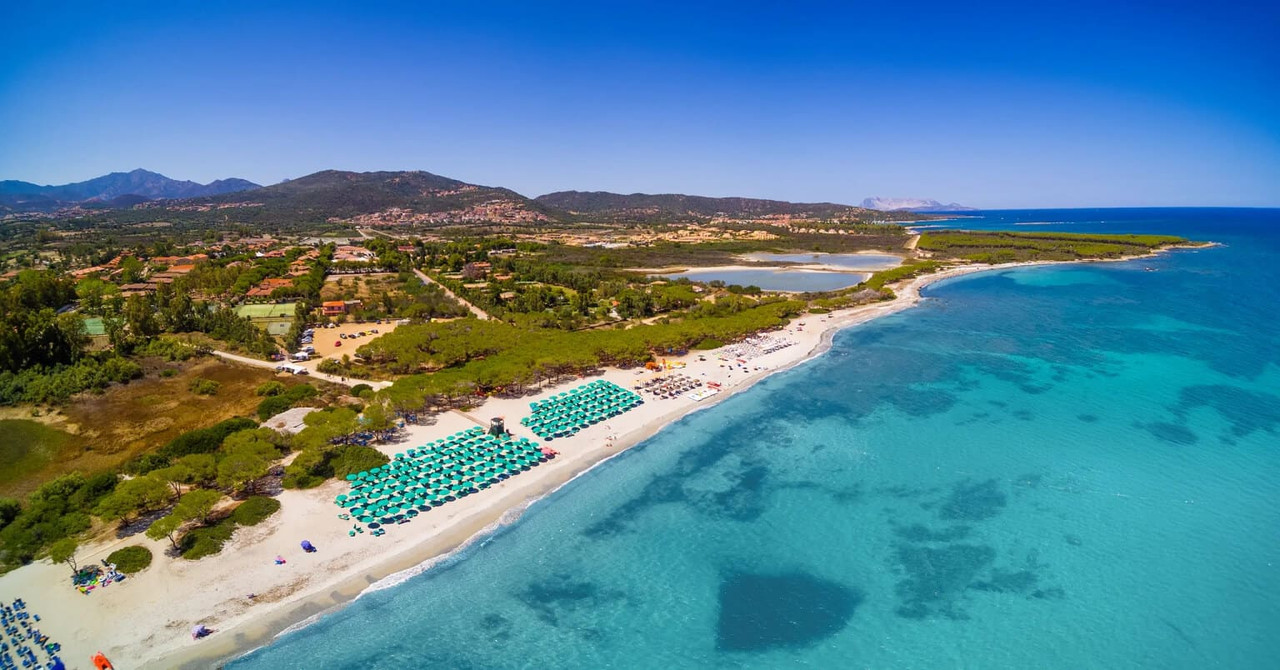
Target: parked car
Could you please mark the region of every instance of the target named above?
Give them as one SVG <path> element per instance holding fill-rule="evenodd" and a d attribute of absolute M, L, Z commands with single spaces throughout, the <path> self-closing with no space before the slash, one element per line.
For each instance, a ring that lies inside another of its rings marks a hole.
<path fill-rule="evenodd" d="M 345 333 L 340 333 L 339 336 L 340 339 L 347 339 L 348 335 Z"/>
<path fill-rule="evenodd" d="M 335 348 L 340 348 L 342 344 L 343 343 L 339 340 L 340 341 L 335 341 L 334 344 Z"/>

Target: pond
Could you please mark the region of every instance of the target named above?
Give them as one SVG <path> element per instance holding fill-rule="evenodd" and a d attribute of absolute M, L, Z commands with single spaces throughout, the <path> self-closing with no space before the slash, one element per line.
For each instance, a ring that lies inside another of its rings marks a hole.
<path fill-rule="evenodd" d="M 806 292 L 829 291 L 854 286 L 871 276 L 867 273 L 798 270 L 776 268 L 745 269 L 731 268 L 705 268 L 663 275 L 670 279 L 686 278 L 698 282 L 722 281 L 727 285 L 737 284 L 744 286 L 753 285 L 768 291 Z"/>
<path fill-rule="evenodd" d="M 854 253 L 839 254 L 810 252 L 812 253 L 757 253 L 747 254 L 745 258 L 756 261 L 807 264 L 821 264 L 847 270 L 877 271 L 896 267 L 901 264 L 902 258 L 889 254 L 876 254 Z"/>

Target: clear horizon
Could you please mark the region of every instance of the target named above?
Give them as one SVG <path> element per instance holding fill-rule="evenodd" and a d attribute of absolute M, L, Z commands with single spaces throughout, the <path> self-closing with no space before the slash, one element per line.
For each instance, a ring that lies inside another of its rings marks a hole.
<path fill-rule="evenodd" d="M 867 196 L 925 198 L 987 209 L 1193 206 L 1280 207 L 1280 54 L 1271 37 L 1280 32 L 1280 10 L 1179 3 L 1073 5 L 1069 15 L 1052 7 L 989 3 L 962 11 L 941 2 L 861 10 L 822 2 L 784 9 L 742 3 L 601 8 L 572 2 L 530 6 L 497 2 L 480 8 L 392 3 L 374 11 L 313 4 L 264 8 L 246 2 L 199 8 L 135 2 L 126 6 L 13 4 L 0 8 L 0 33 L 11 53 L 0 69 L 0 178 L 59 185 L 140 167 L 177 179 L 203 183 L 235 176 L 266 185 L 323 170 L 421 170 L 534 196 L 560 190 L 667 193 L 858 204 Z"/>

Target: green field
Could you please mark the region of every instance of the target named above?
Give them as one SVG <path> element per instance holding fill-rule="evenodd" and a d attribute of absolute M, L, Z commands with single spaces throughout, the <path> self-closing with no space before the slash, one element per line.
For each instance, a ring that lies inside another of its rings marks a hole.
<path fill-rule="evenodd" d="M 284 303 L 280 304 L 249 304 L 238 307 L 235 310 L 239 316 L 253 318 L 270 318 L 293 317 L 295 312 L 295 303 Z"/>
<path fill-rule="evenodd" d="M 6 486 L 39 471 L 55 460 L 61 451 L 72 443 L 73 436 L 69 434 L 34 421 L 22 419 L 1 419 L 0 424 L 0 434 L 3 438 L 0 442 L 0 486 Z"/>

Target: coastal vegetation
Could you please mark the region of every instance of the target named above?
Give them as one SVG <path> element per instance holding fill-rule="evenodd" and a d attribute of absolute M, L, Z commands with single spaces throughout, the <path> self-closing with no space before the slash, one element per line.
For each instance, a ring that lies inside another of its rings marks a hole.
<path fill-rule="evenodd" d="M 939 258 L 953 258 L 991 264 L 1030 261 L 1062 261 L 1116 258 L 1146 254 L 1158 248 L 1188 244 L 1188 240 L 1182 237 L 1159 235 L 1123 235 L 1109 234 L 1043 233 L 944 230 L 926 232 L 921 235 L 917 248 Z"/>
<path fill-rule="evenodd" d="M 47 425 L 28 419 L 0 419 L 0 433 L 3 437 L 0 441 L 0 484 L 8 484 L 33 475 L 50 462 L 59 457 L 64 449 L 72 445 L 73 437 L 69 434 Z"/>
<path fill-rule="evenodd" d="M 221 552 L 223 546 L 231 537 L 238 526 L 251 526 L 259 524 L 280 509 L 279 501 L 271 497 L 255 496 L 247 499 L 224 517 L 212 522 L 206 519 L 187 531 L 179 540 L 173 540 L 171 528 L 179 528 L 184 523 L 195 519 L 175 513 L 156 522 L 147 533 L 155 539 L 169 538 L 175 551 L 187 560 L 197 560 Z"/>
<path fill-rule="evenodd" d="M 132 545 L 115 551 L 107 556 L 106 562 L 116 565 L 117 570 L 123 573 L 132 575 L 145 569 L 151 564 L 153 557 L 152 552 L 144 546 L 138 545 Z"/>
<path fill-rule="evenodd" d="M 586 373 L 605 365 L 632 366 L 642 364 L 657 354 L 674 355 L 708 339 L 733 341 L 752 333 L 778 328 L 808 307 L 804 301 L 775 298 L 754 299 L 729 295 L 713 303 L 703 303 L 674 315 L 665 323 L 643 324 L 632 327 L 574 331 L 514 325 L 502 322 L 470 319 L 403 327 L 360 348 L 359 353 L 372 365 L 382 366 L 405 376 L 378 394 L 396 410 L 409 411 L 448 403 L 469 395 L 523 391 L 525 387 L 566 375 Z"/>
<path fill-rule="evenodd" d="M 897 267 L 876 272 L 858 287 L 880 292 L 888 297 L 894 296 L 888 285 L 934 272 L 942 268 L 943 264 L 938 261 L 926 261 L 906 263 Z"/>

